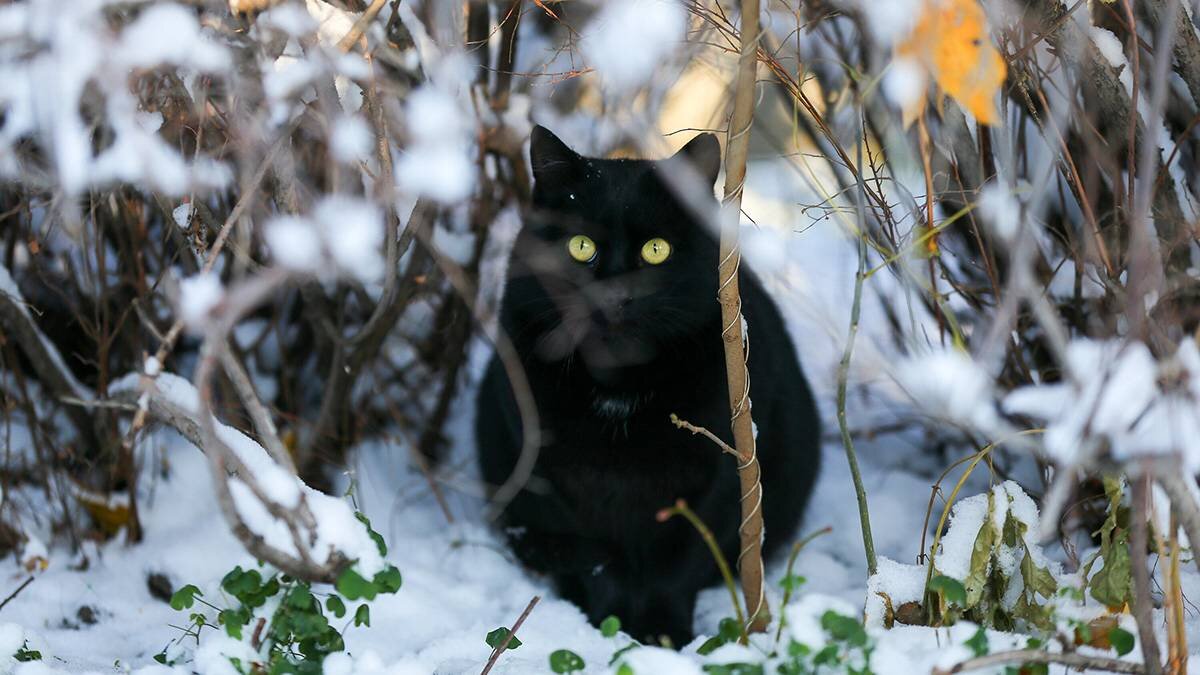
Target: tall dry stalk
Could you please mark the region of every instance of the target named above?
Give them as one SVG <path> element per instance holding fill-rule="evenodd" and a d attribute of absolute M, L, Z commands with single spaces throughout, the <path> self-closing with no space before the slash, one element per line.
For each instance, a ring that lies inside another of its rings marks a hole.
<path fill-rule="evenodd" d="M 738 232 L 751 126 L 753 122 L 759 25 L 759 0 L 742 0 L 740 8 L 741 20 L 740 49 L 733 110 L 728 129 L 722 221 L 720 238 L 719 293 L 723 325 L 722 333 L 734 440 L 739 457 L 738 471 L 741 487 L 740 551 L 737 561 L 747 609 L 747 630 L 755 632 L 764 632 L 771 618 L 763 587 L 762 541 L 763 537 L 762 488 L 753 427 L 749 389 L 749 379 L 738 276 L 740 264 Z"/>

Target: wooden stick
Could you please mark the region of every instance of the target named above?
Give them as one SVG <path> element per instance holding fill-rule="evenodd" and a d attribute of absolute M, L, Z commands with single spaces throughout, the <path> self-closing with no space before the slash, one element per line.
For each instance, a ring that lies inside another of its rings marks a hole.
<path fill-rule="evenodd" d="M 1147 568 L 1147 544 L 1148 540 L 1147 525 L 1150 476 L 1130 477 L 1132 492 L 1131 499 L 1132 511 L 1131 534 L 1129 542 L 1132 569 L 1133 593 L 1133 612 L 1136 622 L 1143 659 L 1147 675 L 1157 675 L 1162 672 L 1161 659 L 1153 623 L 1153 608 L 1150 595 L 1150 574 Z"/>
<path fill-rule="evenodd" d="M 487 675 L 492 669 L 502 653 L 507 650 L 508 645 L 515 636 L 517 631 L 531 612 L 540 599 L 540 596 L 534 596 L 527 605 L 509 631 L 507 635 L 500 645 L 495 648 L 484 667 L 480 675 Z"/>
<path fill-rule="evenodd" d="M 1146 672 L 1142 664 L 1110 658 L 1089 656 L 1077 653 L 1053 653 L 1037 650 L 1024 649 L 999 652 L 962 661 L 948 669 L 934 668 L 933 675 L 946 675 L 1008 664 L 1034 663 L 1051 664 L 1059 664 L 1078 669 L 1088 669 L 1119 673 L 1135 673 L 1140 674 Z"/>
<path fill-rule="evenodd" d="M 738 471 L 741 488 L 740 550 L 738 564 L 748 615 L 747 629 L 752 632 L 764 632 L 771 618 L 763 588 L 762 538 L 763 534 L 761 473 L 756 451 L 749 392 L 748 356 L 743 329 L 739 283 L 740 252 L 738 248 L 738 233 L 751 127 L 753 122 L 759 30 L 759 0 L 742 0 L 740 7 L 741 22 L 740 49 L 732 115 L 729 124 L 720 243 L 719 282 L 718 296 L 721 307 L 723 327 L 722 334 L 734 441 L 739 457 Z"/>

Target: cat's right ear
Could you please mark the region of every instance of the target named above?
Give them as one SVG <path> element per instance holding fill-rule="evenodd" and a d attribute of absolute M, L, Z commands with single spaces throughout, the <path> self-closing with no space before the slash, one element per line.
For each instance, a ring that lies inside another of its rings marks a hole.
<path fill-rule="evenodd" d="M 572 150 L 556 136 L 544 127 L 537 125 L 532 129 L 530 151 L 530 164 L 535 181 L 543 185 L 563 182 L 574 175 L 579 164 L 580 156 Z"/>

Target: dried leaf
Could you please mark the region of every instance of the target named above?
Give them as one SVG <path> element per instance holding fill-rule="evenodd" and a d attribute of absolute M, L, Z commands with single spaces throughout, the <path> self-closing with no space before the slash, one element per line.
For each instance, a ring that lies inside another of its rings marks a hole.
<path fill-rule="evenodd" d="M 1074 633 L 1075 645 L 1086 645 L 1101 649 L 1111 649 L 1110 632 L 1119 625 L 1118 619 L 1111 615 L 1103 615 L 1092 620 L 1084 625 L 1076 626 Z"/>
<path fill-rule="evenodd" d="M 80 489 L 75 489 L 75 496 L 77 500 L 91 516 L 103 533 L 107 536 L 112 537 L 129 524 L 131 516 L 130 506 L 127 500 L 114 497 L 108 497 Z"/>
<path fill-rule="evenodd" d="M 1024 546 L 1025 553 L 1020 565 L 1020 570 L 1027 592 L 1034 592 L 1046 598 L 1052 597 L 1057 590 L 1057 583 L 1048 568 L 1039 567 L 1034 564 L 1032 556 L 1027 546 Z"/>
<path fill-rule="evenodd" d="M 966 599 L 965 608 L 971 608 L 978 604 L 985 592 L 988 581 L 988 574 L 995 541 L 995 533 L 992 524 L 993 498 L 990 492 L 988 498 L 988 513 L 982 524 L 973 546 L 968 574 L 964 582 L 966 593 Z"/>
<path fill-rule="evenodd" d="M 895 621 L 895 613 L 891 599 L 887 593 L 881 592 L 876 592 L 876 595 L 880 597 L 884 605 L 884 614 L 883 619 L 884 627 L 890 630 L 893 626 Z"/>
<path fill-rule="evenodd" d="M 926 0 L 924 9 L 911 35 L 895 49 L 895 58 L 913 60 L 921 64 L 940 88 L 974 116 L 979 123 L 993 125 L 1000 123 L 1000 115 L 995 103 L 995 97 L 1006 76 L 1006 64 L 988 36 L 986 16 L 976 0 Z M 905 127 L 920 113 L 919 106 L 917 110 L 904 110 Z M 924 97 L 917 99 L 923 107 Z"/>
<path fill-rule="evenodd" d="M 894 617 L 896 622 L 907 625 L 927 625 L 927 620 L 925 608 L 918 602 L 914 601 L 910 601 L 901 604 L 896 610 Z"/>

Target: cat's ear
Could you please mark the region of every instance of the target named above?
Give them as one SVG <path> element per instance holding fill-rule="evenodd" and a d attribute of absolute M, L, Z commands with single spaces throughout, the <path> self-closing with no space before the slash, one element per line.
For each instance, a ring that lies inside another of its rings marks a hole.
<path fill-rule="evenodd" d="M 706 186 L 715 184 L 721 165 L 721 153 L 720 144 L 716 136 L 711 133 L 703 133 L 690 140 L 674 157 L 686 160 L 701 177 L 707 181 Z"/>
<path fill-rule="evenodd" d="M 562 182 L 574 174 L 579 164 L 580 156 L 572 150 L 556 136 L 544 127 L 537 125 L 532 129 L 530 151 L 530 164 L 535 181 L 542 184 Z"/>

